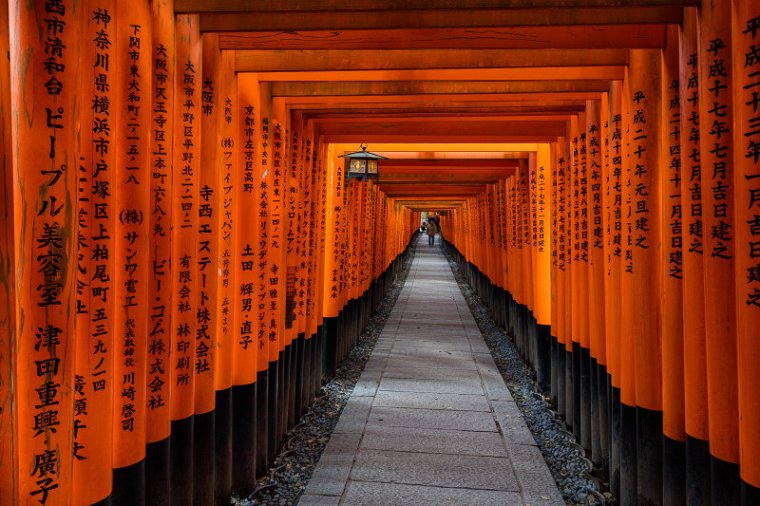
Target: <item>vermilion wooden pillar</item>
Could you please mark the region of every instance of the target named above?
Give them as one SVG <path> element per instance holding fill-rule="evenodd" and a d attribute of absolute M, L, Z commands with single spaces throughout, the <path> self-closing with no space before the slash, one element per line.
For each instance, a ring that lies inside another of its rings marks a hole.
<path fill-rule="evenodd" d="M 115 219 L 113 202 L 115 161 L 115 152 L 111 147 L 117 126 L 110 115 L 110 110 L 99 107 L 82 107 L 80 119 L 82 127 L 79 134 L 80 156 L 78 171 L 78 217 L 79 225 L 77 245 L 76 364 L 74 403 L 74 480 L 72 497 L 75 504 L 94 504 L 109 497 L 112 489 L 113 445 L 112 439 L 114 378 L 112 372 L 114 337 L 112 333 L 115 249 L 113 244 Z M 90 104 L 115 103 L 115 69 L 107 63 L 115 59 L 116 10 L 114 1 L 94 0 L 82 4 L 82 31 L 93 43 L 82 46 L 83 77 L 81 81 L 81 92 Z"/>
<path fill-rule="evenodd" d="M 152 268 L 149 263 L 148 249 L 149 243 L 150 157 L 152 44 L 152 17 L 148 1 L 139 1 L 130 5 L 129 9 L 118 9 L 118 21 L 115 32 L 116 100 L 111 107 L 111 118 L 118 127 L 114 128 L 116 167 L 114 175 L 115 214 L 114 247 L 115 254 L 114 299 L 115 310 L 114 329 L 114 483 L 113 500 L 115 504 L 145 504 L 145 453 L 147 422 L 147 333 L 150 310 L 147 297 Z"/>
<path fill-rule="evenodd" d="M 255 75 L 241 73 L 237 80 L 237 108 L 239 133 L 233 138 L 239 146 L 239 163 L 233 174 L 233 197 L 237 207 L 232 219 L 234 230 L 231 264 L 234 282 L 231 323 L 233 338 L 232 396 L 233 406 L 233 461 L 238 463 L 232 470 L 232 490 L 245 496 L 254 488 L 256 473 L 264 469 L 267 458 L 267 392 L 268 342 L 265 335 L 265 311 L 259 309 L 266 301 L 266 291 L 261 289 L 258 266 L 263 260 L 258 254 L 262 249 L 258 244 L 261 233 L 266 234 L 266 221 L 261 231 L 260 222 L 259 190 L 261 179 L 257 164 L 260 158 L 257 145 L 260 125 L 259 98 L 259 85 Z M 250 455 L 256 455 L 254 464 L 247 460 Z"/>
<path fill-rule="evenodd" d="M 659 330 L 660 300 L 656 295 L 660 289 L 660 258 L 657 250 L 660 230 L 660 212 L 658 167 L 661 145 L 660 132 L 662 121 L 662 101 L 660 52 L 652 50 L 632 50 L 630 65 L 630 95 L 623 98 L 628 101 L 630 109 L 629 123 L 630 133 L 632 240 L 633 259 L 631 276 L 633 283 L 632 304 L 634 317 L 632 331 L 635 341 L 635 375 L 637 471 L 638 497 L 654 504 L 662 503 L 662 397 L 661 338 Z"/>
<path fill-rule="evenodd" d="M 757 365 L 760 360 L 760 341 L 757 336 L 760 325 L 760 129 L 757 124 L 760 110 L 760 5 L 753 1 L 739 0 L 733 2 L 733 65 L 736 72 L 734 79 L 734 159 L 736 166 L 734 177 L 736 212 L 736 287 L 739 417 L 739 457 L 742 486 L 741 503 L 746 506 L 760 502 L 760 406 L 755 391 L 760 375 Z"/>
<path fill-rule="evenodd" d="M 606 296 L 605 323 L 606 349 L 608 358 L 609 418 L 610 422 L 609 445 L 609 467 L 610 485 L 613 493 L 619 493 L 620 481 L 620 389 L 622 384 L 621 347 L 622 330 L 621 325 L 621 283 L 623 250 L 623 159 L 624 155 L 622 105 L 622 81 L 612 81 L 608 95 L 607 138 L 607 148 L 609 163 L 605 177 L 606 216 L 605 234 L 607 238 L 605 246 L 606 264 L 605 291 Z"/>
<path fill-rule="evenodd" d="M 586 101 L 586 123 L 584 127 L 586 134 L 587 180 L 588 248 L 589 268 L 588 273 L 589 311 L 590 373 L 591 393 L 591 441 L 592 459 L 598 466 L 602 461 L 602 440 L 606 438 L 606 426 L 601 423 L 607 418 L 602 416 L 602 412 L 606 413 L 606 406 L 600 405 L 600 371 L 606 363 L 605 316 L 605 302 L 604 283 L 606 264 L 604 256 L 603 189 L 603 156 L 601 117 L 601 101 Z M 606 390 L 606 378 L 604 378 L 604 387 Z"/>
<path fill-rule="evenodd" d="M 201 167 L 201 105 L 202 65 L 198 16 L 181 15 L 176 17 L 176 59 L 174 93 L 174 133 L 172 209 L 172 280 L 173 294 L 171 314 L 171 348 L 170 367 L 172 428 L 171 435 L 171 489 L 174 500 L 188 504 L 193 500 L 194 447 L 193 442 L 195 401 L 196 359 L 200 276 L 198 265 L 199 178 Z"/>
<path fill-rule="evenodd" d="M 705 326 L 706 331 L 707 385 L 709 443 L 711 458 L 711 499 L 715 503 L 737 504 L 739 487 L 738 469 L 739 455 L 738 400 L 737 365 L 735 275 L 736 243 L 734 157 L 733 137 L 736 127 L 733 111 L 733 83 L 736 78 L 732 58 L 731 10 L 718 2 L 705 1 L 700 12 L 699 75 L 699 121 L 704 239 Z"/>
<path fill-rule="evenodd" d="M 174 151 L 173 135 L 175 122 L 174 108 L 175 86 L 175 36 L 174 5 L 172 0 L 152 1 L 153 27 L 153 41 L 151 49 L 151 94 L 153 101 L 151 112 L 150 204 L 148 209 L 150 226 L 149 247 L 150 277 L 148 285 L 148 300 L 150 304 L 147 357 L 147 403 L 146 496 L 156 505 L 170 505 L 170 487 L 169 466 L 171 423 L 171 397 L 174 389 L 171 383 L 171 367 L 173 325 L 172 320 L 173 293 L 172 276 L 172 216 L 174 212 L 172 201 L 174 171 L 172 170 Z"/>
<path fill-rule="evenodd" d="M 10 386 L 15 375 L 18 357 L 14 349 L 17 332 L 15 303 L 16 291 L 15 275 L 5 271 L 7 267 L 3 269 L 5 282 L 0 285 L 0 359 L 7 365 L 0 370 L 0 407 L 4 416 L 0 418 L 0 462 L 7 463 L 3 473 L 0 473 L 0 502 L 11 504 L 15 499 L 17 490 L 17 467 L 9 463 L 16 463 L 16 406 L 13 400 L 13 392 Z M 0 182 L 0 197 L 2 201 L 0 208 L 0 265 L 7 266 L 16 265 L 14 246 L 14 169 L 12 155 L 11 86 L 10 59 L 0 59 L 0 130 L 0 172 L 3 176 Z M 10 48 L 8 3 L 1 3 L 0 8 L 0 52 L 8 52 Z"/>
<path fill-rule="evenodd" d="M 237 295 L 235 275 L 236 271 L 233 261 L 235 249 L 237 200 L 238 181 L 236 175 L 240 165 L 239 153 L 240 149 L 239 123 L 240 111 L 238 104 L 237 78 L 234 72 L 234 58 L 230 52 L 221 52 L 220 79 L 217 86 L 217 97 L 219 139 L 216 155 L 219 166 L 218 187 L 218 199 L 213 223 L 218 229 L 218 250 L 216 269 L 219 274 L 215 277 L 217 318 L 214 323 L 216 340 L 215 371 L 216 408 L 215 413 L 215 496 L 217 501 L 225 500 L 231 494 L 233 466 L 233 413 L 232 396 L 234 352 L 236 345 L 233 312 L 233 301 Z"/>
<path fill-rule="evenodd" d="M 679 28 L 674 26 L 668 29 L 667 47 L 662 51 L 662 91 L 659 164 L 661 249 L 660 260 L 661 303 L 660 332 L 662 341 L 663 465 L 663 504 L 683 504 L 685 500 L 685 428 L 684 395 L 683 276 L 683 263 L 684 211 L 682 198 L 681 109 L 679 78 Z"/>
<path fill-rule="evenodd" d="M 710 488 L 709 466 L 706 350 L 704 276 L 705 234 L 704 217 L 706 209 L 703 203 L 702 173 L 703 167 L 700 148 L 699 71 L 699 32 L 698 13 L 696 8 L 686 8 L 684 12 L 684 19 L 681 36 L 679 72 L 681 103 L 681 123 L 682 199 L 684 226 L 683 269 L 684 402 L 686 442 L 686 475 L 687 503 L 692 504 L 709 504 Z"/>

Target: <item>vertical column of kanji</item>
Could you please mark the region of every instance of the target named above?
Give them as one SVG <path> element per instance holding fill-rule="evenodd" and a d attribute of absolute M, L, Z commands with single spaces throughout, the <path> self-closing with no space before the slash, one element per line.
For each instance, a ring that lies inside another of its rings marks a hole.
<path fill-rule="evenodd" d="M 571 252 L 569 248 L 570 227 L 569 214 L 570 169 L 568 165 L 569 137 L 558 137 L 556 146 L 557 172 L 557 206 L 556 210 L 558 223 L 558 265 L 557 269 L 558 281 L 557 305 L 559 313 L 557 335 L 559 343 L 558 350 L 558 402 L 557 409 L 568 418 L 568 372 L 571 367 L 569 351 L 573 348 L 570 333 L 571 323 L 570 306 L 568 297 L 570 280 L 569 259 Z"/>
<path fill-rule="evenodd" d="M 114 267 L 113 247 L 112 172 L 114 164 L 114 151 L 110 149 L 113 126 L 108 108 L 114 101 L 110 60 L 113 49 L 113 34 L 115 27 L 115 5 L 113 1 L 93 0 L 82 5 L 83 33 L 93 41 L 83 47 L 81 64 L 89 73 L 82 78 L 81 91 L 91 107 L 82 107 L 80 118 L 83 128 L 80 132 L 78 235 L 77 321 L 76 325 L 77 339 L 74 405 L 74 474 L 73 497 L 75 503 L 92 504 L 107 497 L 111 494 L 112 471 L 113 375 L 110 367 L 112 362 L 113 336 L 109 331 L 112 321 L 112 302 Z"/>
<path fill-rule="evenodd" d="M 622 81 L 612 81 L 608 96 L 607 132 L 606 145 L 609 161 L 608 171 L 605 176 L 607 205 L 606 220 L 606 229 L 607 239 L 605 245 L 606 267 L 605 288 L 605 332 L 608 361 L 607 368 L 608 375 L 610 428 L 609 447 L 610 484 L 613 491 L 619 491 L 619 468 L 620 464 L 619 451 L 620 420 L 619 414 L 621 379 L 621 280 L 623 249 L 623 210 L 622 206 L 623 174 L 623 130 L 621 102 L 622 92 Z"/>
<path fill-rule="evenodd" d="M 284 221 L 285 231 L 284 248 L 287 262 L 286 285 L 285 328 L 292 333 L 291 339 L 296 340 L 291 342 L 291 346 L 295 345 L 296 353 L 300 346 L 299 336 L 302 319 L 298 316 L 298 284 L 302 274 L 299 257 L 301 236 L 305 232 L 300 230 L 301 212 L 300 206 L 301 202 L 300 187 L 301 183 L 300 174 L 300 168 L 302 164 L 302 139 L 300 126 L 292 122 L 289 134 L 287 165 L 285 169 L 287 173 L 286 182 L 287 186 L 284 195 L 284 204 L 286 209 Z"/>
<path fill-rule="evenodd" d="M 561 334 L 562 318 L 562 300 L 561 285 L 562 285 L 560 264 L 560 225 L 561 221 L 560 210 L 560 185 L 565 183 L 560 179 L 564 174 L 560 175 L 559 152 L 559 145 L 563 138 L 559 138 L 550 144 L 551 154 L 551 236 L 551 325 L 552 351 L 551 387 L 550 394 L 551 403 L 555 410 L 559 410 L 560 382 L 560 373 L 565 374 L 559 369 L 562 362 L 561 354 L 564 350 L 560 347 L 563 342 Z"/>
<path fill-rule="evenodd" d="M 736 288 L 739 413 L 739 439 L 742 488 L 742 504 L 748 505 L 760 501 L 760 407 L 753 392 L 760 378 L 757 365 L 760 360 L 760 342 L 757 337 L 760 326 L 760 4 L 745 0 L 735 0 L 734 5 L 734 68 L 740 71 L 734 83 L 736 126 L 734 133 L 736 170 L 734 181 L 736 188 Z"/>
<path fill-rule="evenodd" d="M 583 444 L 581 430 L 581 380 L 582 310 L 585 306 L 582 301 L 581 264 L 583 256 L 581 230 L 581 187 L 580 183 L 581 163 L 581 143 L 579 127 L 580 121 L 578 115 L 573 115 L 570 122 L 568 154 L 568 253 L 568 285 L 569 289 L 567 301 L 569 319 L 570 355 L 567 369 L 568 375 L 566 387 L 568 391 L 567 407 L 569 416 L 568 421 L 577 439 Z"/>
<path fill-rule="evenodd" d="M 523 310 L 524 346 L 525 356 L 531 365 L 535 364 L 534 355 L 534 341 L 532 337 L 533 299 L 534 285 L 533 262 L 531 196 L 531 179 L 535 178 L 536 161 L 535 152 L 531 152 L 527 161 L 521 182 L 521 208 L 522 234 L 521 239 L 522 243 L 523 281 L 525 290 L 522 297 Z M 484 219 L 483 228 L 488 226 Z"/>
<path fill-rule="evenodd" d="M 609 267 L 608 259 L 610 235 L 609 220 L 609 212 L 611 203 L 609 190 L 611 157 L 609 148 L 610 132 L 610 115 L 609 92 L 602 92 L 600 103 L 600 121 L 601 171 L 601 197 L 602 257 L 596 268 L 601 270 L 601 288 L 596 288 L 604 294 L 605 306 L 609 294 L 606 290 Z M 601 330 L 604 342 L 604 363 L 600 363 L 597 372 L 597 382 L 599 395 L 600 439 L 600 447 L 602 474 L 609 477 L 610 461 L 611 422 L 610 411 L 611 392 L 609 378 L 610 350 L 608 346 L 611 337 L 606 334 L 608 314 L 605 307 L 605 324 Z"/>
<path fill-rule="evenodd" d="M 153 25 L 151 95 L 153 99 L 151 123 L 151 149 L 149 262 L 151 275 L 148 285 L 149 321 L 148 325 L 147 406 L 146 495 L 158 504 L 164 504 L 169 501 L 169 447 L 171 428 L 171 397 L 172 389 L 170 377 L 172 366 L 170 362 L 172 326 L 171 318 L 172 292 L 171 238 L 172 234 L 173 147 L 175 75 L 175 31 L 173 1 L 169 0 L 152 1 Z"/>
<path fill-rule="evenodd" d="M 681 125 L 682 183 L 684 187 L 682 200 L 684 237 L 683 262 L 683 282 L 684 386 L 685 397 L 686 475 L 687 503 L 705 504 L 710 495 L 707 398 L 707 379 L 704 292 L 704 239 L 702 189 L 701 177 L 702 171 L 700 145 L 699 112 L 699 68 L 698 13 L 696 8 L 686 8 L 684 12 L 680 51 L 679 79 L 681 102 Z"/>
<path fill-rule="evenodd" d="M 576 221 L 574 225 L 576 242 L 574 243 L 576 254 L 574 258 L 577 276 L 573 278 L 574 288 L 577 294 L 577 300 L 572 301 L 577 309 L 575 313 L 579 319 L 578 326 L 578 339 L 580 343 L 579 354 L 579 375 L 576 380 L 580 379 L 580 400 L 575 402 L 580 411 L 580 440 L 582 446 L 591 451 L 591 383 L 590 366 L 589 295 L 589 270 L 590 266 L 589 243 L 589 178 L 586 123 L 587 112 L 583 112 L 578 115 L 577 131 L 578 135 L 578 152 L 577 191 L 577 208 Z"/>
<path fill-rule="evenodd" d="M 707 370 L 708 424 L 711 461 L 711 494 L 713 502 L 735 504 L 738 500 L 739 481 L 738 476 L 739 447 L 738 440 L 738 397 L 736 344 L 735 263 L 735 241 L 736 235 L 734 191 L 734 156 L 732 136 L 735 128 L 733 109 L 733 88 L 734 72 L 732 58 L 731 12 L 722 2 L 705 1 L 700 14 L 699 102 L 703 218 L 705 233 L 704 242 L 705 318 Z"/>
<path fill-rule="evenodd" d="M 685 456 L 684 411 L 684 364 L 682 271 L 683 217 L 681 199 L 681 133 L 679 75 L 679 27 L 673 26 L 668 29 L 667 47 L 662 52 L 662 120 L 659 143 L 661 144 L 658 177 L 661 190 L 660 197 L 661 261 L 660 277 L 662 293 L 661 301 L 662 305 L 659 331 L 662 341 L 663 469 L 663 501 L 674 504 L 685 502 L 684 473 Z"/>
<path fill-rule="evenodd" d="M 16 321 L 15 344 L 17 367 L 11 380 L 16 398 L 17 461 L 4 467 L 3 472 L 12 475 L 11 466 L 19 466 L 18 502 L 67 504 L 71 502 L 73 446 L 73 403 L 75 399 L 75 287 L 77 226 L 76 205 L 78 154 L 76 125 L 79 112 L 79 53 L 81 29 L 80 6 L 72 1 L 49 1 L 33 3 L 10 2 L 10 39 L 11 108 L 14 112 L 12 130 L 14 150 L 13 167 L 15 213 L 14 226 L 17 265 L 15 283 L 18 288 Z M 4 370 L 14 370 L 4 364 Z"/>
<path fill-rule="evenodd" d="M 174 138 L 172 196 L 172 272 L 173 296 L 171 312 L 172 338 L 171 352 L 173 356 L 170 365 L 172 429 L 171 458 L 173 500 L 189 505 L 193 497 L 193 424 L 195 377 L 194 373 L 200 274 L 198 267 L 198 225 L 201 143 L 201 54 L 198 16 L 181 15 L 176 17 L 176 57 L 174 103 Z"/>
<path fill-rule="evenodd" d="M 285 288 L 288 294 L 292 293 L 292 307 L 293 329 L 292 355 L 289 416 L 288 425 L 294 425 L 301 416 L 303 394 L 306 320 L 305 302 L 304 297 L 309 266 L 300 258 L 304 243 L 308 236 L 308 228 L 306 224 L 305 209 L 308 205 L 304 193 L 304 168 L 305 138 L 303 134 L 302 122 L 299 116 L 291 114 L 289 119 L 290 129 L 287 145 L 288 188 L 285 197 L 287 208 L 287 230 L 286 253 L 288 257 L 289 272 L 293 272 L 292 285 Z"/>
<path fill-rule="evenodd" d="M 515 169 L 515 174 L 505 179 L 505 200 L 506 204 L 505 208 L 506 240 L 505 248 L 506 252 L 506 260 L 508 264 L 507 273 L 507 280 L 508 302 L 507 312 L 509 316 L 509 320 L 508 325 L 513 329 L 516 325 L 515 315 L 513 311 L 515 304 L 515 298 L 517 294 L 516 280 L 519 267 L 519 261 L 516 256 L 516 246 L 515 241 L 517 225 L 514 212 L 516 203 L 514 192 L 514 185 L 517 178 L 517 169 Z M 470 236 L 469 222 L 466 230 L 462 230 L 462 237 L 467 238 Z M 468 218 L 471 213 L 472 208 L 468 208 Z"/>
<path fill-rule="evenodd" d="M 259 363 L 265 367 L 267 380 L 266 408 L 263 410 L 266 415 L 267 436 L 265 440 L 269 460 L 275 455 L 277 449 L 279 378 L 277 369 L 279 354 L 279 344 L 277 340 L 277 323 L 272 316 L 271 306 L 277 303 L 271 298 L 272 292 L 269 286 L 273 257 L 271 250 L 272 179 L 273 181 L 272 167 L 270 162 L 271 148 L 270 136 L 271 132 L 271 104 L 267 85 L 259 84 L 259 97 L 260 125 L 259 134 L 255 140 L 259 156 L 257 159 L 260 169 L 257 179 L 257 184 L 259 188 L 257 192 L 259 213 L 259 238 L 258 252 L 259 258 L 257 287 L 259 291 L 258 324 L 259 339 L 263 339 L 266 344 L 267 357 L 259 356 Z"/>
<path fill-rule="evenodd" d="M 15 305 L 16 291 L 15 275 L 12 270 L 16 265 L 14 247 L 14 218 L 12 137 L 11 89 L 10 61 L 3 57 L 0 61 L 0 130 L 0 172 L 3 178 L 0 182 L 0 244 L 0 346 L 0 360 L 4 365 L 0 370 L 0 470 L 0 503 L 13 504 L 16 499 L 18 466 L 16 464 L 16 404 L 14 400 L 15 393 L 11 387 L 18 358 L 14 351 L 16 334 L 16 309 Z M 9 30 L 10 26 L 8 3 L 3 1 L 0 5 L 0 54 L 7 54 L 10 48 Z"/>
<path fill-rule="evenodd" d="M 218 251 L 215 268 L 219 274 L 215 277 L 216 289 L 216 308 L 217 316 L 214 322 L 215 344 L 215 424 L 215 495 L 218 501 L 229 497 L 232 489 L 233 419 L 232 387 L 233 383 L 233 359 L 236 346 L 233 313 L 233 300 L 235 296 L 236 271 L 233 264 L 233 256 L 235 249 L 235 229 L 237 202 L 237 188 L 236 171 L 239 166 L 240 135 L 237 84 L 234 65 L 234 54 L 229 51 L 222 51 L 221 56 L 217 106 L 219 136 L 218 141 L 217 162 L 220 166 L 217 185 L 218 200 L 212 226 L 218 227 Z"/>
<path fill-rule="evenodd" d="M 272 110 L 271 96 L 267 87 L 262 87 L 262 115 L 264 119 L 261 138 L 262 152 L 262 168 L 266 174 L 266 179 L 269 190 L 268 208 L 269 212 L 267 253 L 268 265 L 265 273 L 269 299 L 267 322 L 267 335 L 270 345 L 269 351 L 270 373 L 274 370 L 277 376 L 276 388 L 270 388 L 270 394 L 276 391 L 276 403 L 270 397 L 270 405 L 276 406 L 270 413 L 270 421 L 275 424 L 270 434 L 270 454 L 275 455 L 285 431 L 283 424 L 283 414 L 287 411 L 284 394 L 287 387 L 284 376 L 285 370 L 284 350 L 287 343 L 284 331 L 284 284 L 283 279 L 286 271 L 284 263 L 282 242 L 284 238 L 283 223 L 284 210 L 282 197 L 284 185 L 281 165 L 284 140 L 284 127 L 280 121 L 276 120 Z M 270 377 L 270 387 L 274 386 Z"/>
<path fill-rule="evenodd" d="M 598 465 L 602 462 L 601 446 L 602 442 L 601 411 L 607 407 L 602 408 L 599 403 L 600 395 L 599 372 L 606 362 L 606 345 L 604 333 L 605 312 L 604 277 L 605 269 L 602 188 L 603 177 L 602 172 L 601 119 L 601 102 L 597 100 L 586 101 L 586 121 L 583 127 L 586 134 L 587 200 L 588 270 L 588 300 L 590 357 L 589 361 L 591 417 L 591 439 L 592 461 Z M 606 101 L 606 95 L 601 98 Z"/>
<path fill-rule="evenodd" d="M 266 340 L 263 335 L 264 301 L 258 299 L 259 285 L 257 264 L 264 261 L 264 257 L 259 255 L 263 248 L 257 248 L 260 233 L 259 222 L 266 217 L 266 209 L 259 207 L 258 190 L 259 181 L 256 170 L 258 151 L 257 143 L 259 118 L 259 92 L 258 81 L 250 74 L 240 74 L 237 79 L 237 96 L 233 99 L 232 116 L 239 115 L 237 132 L 233 132 L 233 141 L 237 138 L 240 151 L 239 161 L 232 176 L 234 206 L 231 219 L 233 229 L 231 262 L 233 287 L 230 293 L 232 314 L 230 324 L 233 337 L 232 363 L 232 461 L 236 463 L 232 468 L 232 490 L 250 491 L 255 487 L 256 471 L 264 466 L 266 455 L 266 417 L 262 423 L 261 415 L 266 416 L 266 410 L 258 413 L 256 401 L 263 399 L 266 404 L 266 389 L 261 397 L 257 391 L 259 373 L 264 374 L 268 363 Z M 263 427 L 264 452 L 257 444 L 257 430 Z M 257 456 L 251 461 L 251 455 Z"/>
<path fill-rule="evenodd" d="M 197 307 L 195 314 L 196 331 L 192 343 L 195 353 L 193 368 L 194 382 L 194 501 L 198 504 L 211 504 L 214 500 L 215 452 L 215 386 L 217 342 L 216 327 L 220 309 L 218 295 L 221 224 L 219 220 L 221 203 L 222 163 L 220 152 L 223 147 L 221 127 L 223 123 L 223 75 L 224 69 L 217 34 L 202 34 L 201 39 L 201 66 L 198 86 L 200 90 L 200 117 L 196 119 L 196 125 L 200 123 L 200 152 L 195 152 L 200 158 L 198 179 L 197 236 Z"/>
<path fill-rule="evenodd" d="M 551 149 L 549 144 L 539 144 L 536 153 L 535 214 L 533 231 L 534 263 L 533 261 L 534 281 L 533 297 L 535 306 L 534 313 L 536 324 L 536 353 L 537 361 L 535 365 L 539 384 L 544 391 L 549 390 L 551 361 L 550 327 L 551 317 L 551 259 L 550 224 L 551 208 L 550 204 L 551 164 Z"/>
<path fill-rule="evenodd" d="M 340 241 L 339 232 L 340 209 L 343 204 L 343 191 L 344 169 L 342 164 L 335 161 L 334 145 L 330 144 L 326 151 L 326 168 L 327 172 L 326 191 L 325 246 L 326 253 L 325 264 L 325 276 L 326 280 L 325 289 L 325 300 L 331 302 L 326 305 L 325 317 L 337 317 L 341 307 L 339 260 L 339 245 Z"/>
<path fill-rule="evenodd" d="M 114 445 L 114 502 L 122 504 L 142 504 L 145 500 L 144 460 L 145 456 L 147 405 L 146 387 L 148 314 L 150 310 L 147 299 L 151 268 L 148 255 L 150 198 L 150 129 L 151 97 L 150 90 L 152 31 L 150 6 L 146 0 L 130 4 L 129 9 L 119 9 L 115 33 L 116 85 L 115 124 L 119 125 L 114 135 L 116 148 L 115 195 L 115 214 L 114 249 L 117 255 L 114 280 L 116 312 L 114 322 Z"/>
<path fill-rule="evenodd" d="M 626 98 L 631 108 L 630 134 L 631 148 L 632 245 L 633 255 L 629 276 L 632 280 L 633 335 L 635 339 L 635 373 L 637 472 L 638 495 L 657 504 L 662 501 L 662 412 L 661 338 L 659 331 L 660 299 L 651 295 L 658 292 L 661 265 L 658 249 L 661 210 L 658 198 L 660 182 L 657 170 L 660 159 L 662 118 L 662 71 L 659 51 L 647 50 L 632 50 L 630 66 L 630 95 Z"/>

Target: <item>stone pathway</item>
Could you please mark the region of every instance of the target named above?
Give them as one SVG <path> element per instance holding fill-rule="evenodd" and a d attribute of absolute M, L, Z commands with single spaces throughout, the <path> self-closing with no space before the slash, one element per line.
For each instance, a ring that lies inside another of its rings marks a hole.
<path fill-rule="evenodd" d="M 378 341 L 373 353 L 348 402 L 298 505 L 304 506 L 353 505 L 500 505 L 560 505 L 564 503 L 538 448 L 498 371 L 445 259 L 438 246 L 428 247 L 426 237 L 421 237 L 409 276 Z"/>

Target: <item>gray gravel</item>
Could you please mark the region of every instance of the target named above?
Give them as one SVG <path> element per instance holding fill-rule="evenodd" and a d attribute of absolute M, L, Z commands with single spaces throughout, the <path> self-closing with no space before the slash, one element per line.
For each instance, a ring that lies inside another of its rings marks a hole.
<path fill-rule="evenodd" d="M 280 453 L 265 477 L 259 480 L 257 488 L 248 498 L 231 497 L 231 503 L 238 506 L 290 506 L 296 504 L 310 477 L 348 399 L 370 355 L 406 279 L 414 253 L 413 249 L 407 262 L 376 313 L 370 319 L 368 327 L 359 338 L 357 346 L 351 351 L 337 372 L 336 377 L 322 388 L 320 394 L 309 410 L 286 436 Z M 449 264 L 500 371 L 538 445 L 567 504 L 572 505 L 615 504 L 614 498 L 590 472 L 596 472 L 571 433 L 567 432 L 562 421 L 555 418 L 546 399 L 538 390 L 531 369 L 520 357 L 510 337 L 494 321 L 490 312 L 467 284 L 456 263 L 449 257 Z"/>
<path fill-rule="evenodd" d="M 522 359 L 511 337 L 496 324 L 490 311 L 467 283 L 457 264 L 452 258 L 448 257 L 450 267 L 497 365 L 504 380 L 522 413 L 524 418 L 536 441 L 566 503 L 570 505 L 586 505 L 615 504 L 614 498 L 605 486 L 589 473 L 599 474 L 600 470 L 594 469 L 590 460 L 585 457 L 584 451 L 572 434 L 566 430 L 563 422 L 555 417 L 545 396 L 540 393 L 532 370 Z"/>

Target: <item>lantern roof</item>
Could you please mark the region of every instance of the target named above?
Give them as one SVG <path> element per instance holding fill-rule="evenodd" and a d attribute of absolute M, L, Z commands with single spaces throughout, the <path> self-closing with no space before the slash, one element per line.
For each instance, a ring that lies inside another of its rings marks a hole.
<path fill-rule="evenodd" d="M 359 151 L 340 155 L 338 156 L 342 158 L 357 159 L 387 159 L 387 157 L 366 151 L 368 145 L 361 145 L 362 151 Z"/>

